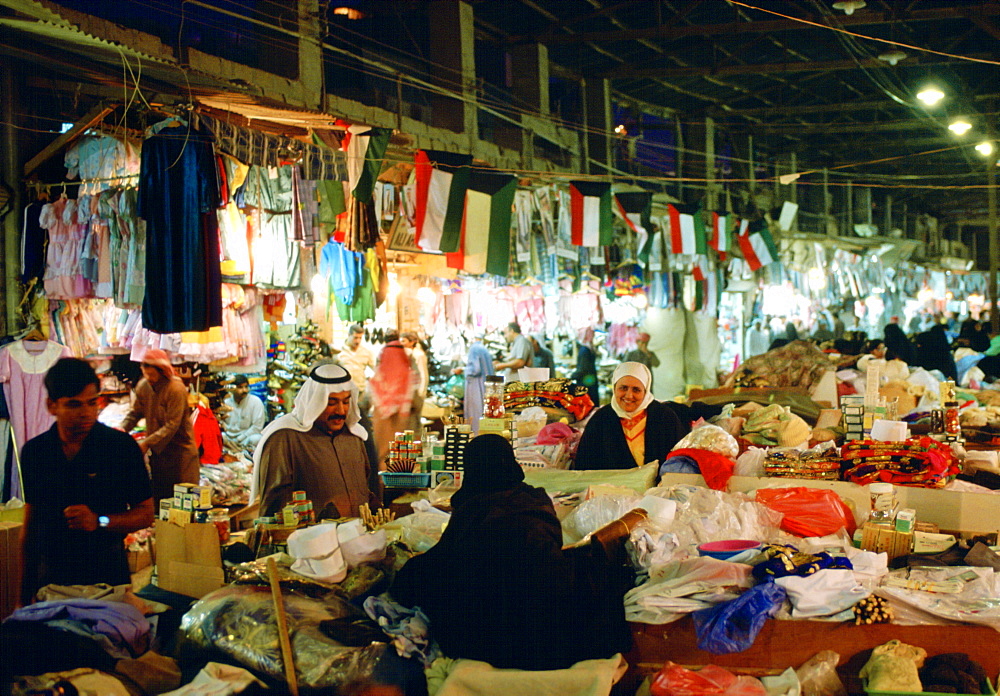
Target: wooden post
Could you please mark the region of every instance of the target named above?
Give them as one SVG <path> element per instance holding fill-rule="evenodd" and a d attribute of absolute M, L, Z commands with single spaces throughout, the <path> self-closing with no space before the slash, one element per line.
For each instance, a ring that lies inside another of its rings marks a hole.
<path fill-rule="evenodd" d="M 266 563 L 269 582 L 275 607 L 275 614 L 284 670 L 290 693 L 294 696 L 298 696 L 299 693 L 293 658 L 293 654 L 287 624 L 287 619 L 278 577 L 276 564 L 274 558 L 268 558 Z"/>

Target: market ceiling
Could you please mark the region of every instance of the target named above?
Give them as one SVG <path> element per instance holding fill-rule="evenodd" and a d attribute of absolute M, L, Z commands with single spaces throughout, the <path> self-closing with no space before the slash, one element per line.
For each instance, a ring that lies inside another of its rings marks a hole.
<path fill-rule="evenodd" d="M 831 186 L 845 186 L 848 181 L 882 188 L 898 201 L 948 220 L 982 220 L 986 213 L 986 161 L 973 146 L 996 135 L 1000 98 L 1000 0 L 839 0 L 804 0 L 469 0 L 475 19 L 477 46 L 501 51 L 535 41 L 547 45 L 553 81 L 609 79 L 617 113 L 628 138 L 663 126 L 642 122 L 641 112 L 688 125 L 695 134 L 709 115 L 733 160 L 733 179 L 750 178 L 750 165 L 795 152 L 800 187 L 818 187 L 824 168 Z M 155 57 L 163 46 L 116 46 L 86 33 L 66 31 L 65 7 L 91 13 L 104 6 L 104 18 L 149 32 L 140 22 L 167 28 L 154 33 L 169 47 L 183 34 L 185 42 L 241 39 L 233 33 L 208 31 L 192 12 L 245 12 L 257 29 L 273 23 L 272 36 L 246 52 L 279 46 L 295 23 L 295 3 L 269 0 L 219 0 L 211 4 L 179 0 L 122 0 L 115 2 L 0 0 L 0 54 L 31 61 L 38 70 L 28 83 L 33 89 L 122 98 L 123 53 L 142 58 L 142 84 L 150 101 L 182 91 L 193 97 L 228 103 L 252 120 L 252 106 L 282 108 L 248 86 L 188 71 Z M 350 41 L 361 52 L 418 69 L 429 64 L 425 3 L 414 0 L 346 0 L 328 4 L 359 7 L 365 18 L 354 22 L 329 15 L 326 42 Z M 278 50 L 266 53 L 267 68 L 279 72 L 297 68 L 294 55 Z M 936 107 L 925 107 L 915 95 L 932 82 L 946 95 Z M 332 125 L 323 114 L 291 113 L 314 129 Z M 948 130 L 949 123 L 961 117 L 972 126 L 962 138 Z M 280 117 L 270 122 L 262 111 L 257 126 L 292 127 Z M 696 154 L 702 148 L 694 137 L 681 144 Z"/>
<path fill-rule="evenodd" d="M 713 116 L 718 130 L 731 134 L 735 157 L 749 160 L 748 135 L 764 154 L 795 150 L 800 170 L 830 168 L 830 182 L 844 183 L 849 179 L 890 187 L 897 199 L 926 204 L 945 218 L 983 217 L 986 209 L 985 159 L 973 148 L 982 140 L 996 137 L 1000 107 L 1000 5 L 999 1 L 869 0 L 847 15 L 830 0 L 565 0 L 558 2 L 473 0 L 475 14 L 483 34 L 508 43 L 539 42 L 548 45 L 550 61 L 586 78 L 608 77 L 617 99 L 626 104 L 633 99 L 638 110 L 660 108 L 686 123 Z M 923 105 L 915 95 L 932 82 L 947 95 L 934 109 Z M 958 116 L 966 118 L 973 128 L 961 139 L 947 128 Z M 819 182 L 820 173 L 799 178 L 799 183 Z"/>

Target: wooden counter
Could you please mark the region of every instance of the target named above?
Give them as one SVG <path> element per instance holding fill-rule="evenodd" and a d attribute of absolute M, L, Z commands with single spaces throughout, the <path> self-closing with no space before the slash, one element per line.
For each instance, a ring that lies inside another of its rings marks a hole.
<path fill-rule="evenodd" d="M 988 627 L 971 625 L 905 626 L 890 624 L 860 625 L 819 621 L 767 620 L 752 646 L 745 651 L 726 655 L 716 655 L 698 649 L 693 620 L 688 616 L 676 622 L 663 625 L 630 623 L 634 640 L 633 649 L 626 657 L 632 667 L 645 674 L 655 673 L 667 659 L 686 666 L 713 664 L 723 667 L 781 671 L 788 667 L 797 667 L 821 650 L 833 650 L 841 656 L 839 672 L 850 693 L 863 693 L 856 675 L 865 662 L 871 649 L 893 639 L 925 648 L 929 655 L 962 651 L 981 664 L 994 683 L 1000 671 L 1000 632 Z"/>

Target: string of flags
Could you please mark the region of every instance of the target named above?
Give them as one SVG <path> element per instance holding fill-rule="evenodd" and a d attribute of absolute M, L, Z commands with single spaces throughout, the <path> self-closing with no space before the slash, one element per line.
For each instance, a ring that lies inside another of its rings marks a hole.
<path fill-rule="evenodd" d="M 566 186 L 546 185 L 524 195 L 518 191 L 518 178 L 510 174 L 473 168 L 471 155 L 420 149 L 414 154 L 414 168 L 404 196 L 409 198 L 415 244 L 424 251 L 445 254 L 448 266 L 473 274 L 508 275 L 510 260 L 530 252 L 526 242 L 539 218 L 542 232 L 556 257 L 578 257 L 573 247 L 595 250 L 615 244 L 614 218 L 619 219 L 629 237 L 628 247 L 635 250 L 637 264 L 648 272 L 676 272 L 681 265 L 699 286 L 695 294 L 702 309 L 713 305 L 722 289 L 722 265 L 737 246 L 751 272 L 778 261 L 777 249 L 766 221 L 739 219 L 728 211 L 705 211 L 699 205 L 667 204 L 665 214 L 652 215 L 652 193 L 640 191 L 614 192 L 611 182 L 572 180 Z"/>

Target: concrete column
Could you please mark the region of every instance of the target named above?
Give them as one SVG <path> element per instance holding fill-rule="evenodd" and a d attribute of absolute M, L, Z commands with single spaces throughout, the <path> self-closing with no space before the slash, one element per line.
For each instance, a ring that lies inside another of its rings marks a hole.
<path fill-rule="evenodd" d="M 298 0 L 298 23 L 299 27 L 298 56 L 299 62 L 298 75 L 303 91 L 303 97 L 309 107 L 322 109 L 325 103 L 325 86 L 322 51 L 321 45 L 319 0 Z"/>
<path fill-rule="evenodd" d="M 474 41 L 474 20 L 473 9 L 468 3 L 454 0 L 432 0 L 428 5 L 429 22 L 434 32 L 430 48 L 430 60 L 434 65 L 434 71 L 439 74 L 438 84 L 452 92 L 461 92 L 465 99 L 461 100 L 440 96 L 432 96 L 432 126 L 468 135 L 470 150 L 478 138 Z"/>
<path fill-rule="evenodd" d="M 588 146 L 587 150 L 589 155 L 585 165 L 585 173 L 604 174 L 608 171 L 605 167 L 595 164 L 591 160 L 607 166 L 612 166 L 611 134 L 613 130 L 610 96 L 610 81 L 605 79 L 584 80 L 586 113 L 585 124 L 588 130 L 585 136 Z"/>
<path fill-rule="evenodd" d="M 11 207 L 0 223 L 3 235 L 3 257 L 0 261 L 0 276 L 3 280 L 2 306 L 0 312 L 0 335 L 8 335 L 19 328 L 16 316 L 17 307 L 20 300 L 19 266 L 21 229 L 19 223 L 23 205 L 22 198 L 20 149 L 15 124 L 20 121 L 17 115 L 15 76 L 9 62 L 0 63 L 0 119 L 2 123 L 2 145 L 0 149 L 0 178 L 12 191 Z"/>
<path fill-rule="evenodd" d="M 997 306 L 997 296 L 998 288 L 997 275 L 1000 268 L 1000 240 L 998 240 L 998 232 L 995 155 L 987 160 L 987 170 L 988 222 L 989 256 L 988 289 L 988 295 L 990 299 L 990 310 L 991 332 L 996 333 L 1000 332 L 1000 310 Z"/>
<path fill-rule="evenodd" d="M 716 164 L 714 118 L 709 117 L 705 117 L 705 176 L 706 180 L 705 191 L 705 210 L 713 211 L 717 209 L 718 194 L 715 173 Z"/>
<path fill-rule="evenodd" d="M 519 106 L 523 105 L 530 110 L 545 116 L 549 115 L 549 63 L 547 46 L 541 44 L 515 45 L 510 51 L 512 61 L 513 83 L 513 92 Z"/>

